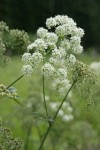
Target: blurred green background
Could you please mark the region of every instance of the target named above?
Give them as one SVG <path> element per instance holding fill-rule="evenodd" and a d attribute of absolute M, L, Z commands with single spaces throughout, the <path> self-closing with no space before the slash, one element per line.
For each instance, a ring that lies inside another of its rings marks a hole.
<path fill-rule="evenodd" d="M 11 129 L 12 133 L 14 137 L 18 137 L 23 140 L 24 144 L 23 150 L 38 150 L 42 138 L 48 126 L 48 122 L 44 119 L 37 115 L 34 115 L 34 112 L 38 113 L 42 115 L 46 113 L 45 112 L 43 103 L 42 90 L 42 79 L 40 74 L 40 70 L 38 70 L 33 73 L 32 77 L 25 77 L 13 85 L 17 90 L 17 92 L 20 97 L 19 101 L 23 104 L 23 108 L 13 100 L 8 98 L 0 98 L 0 117 L 2 117 L 3 125 Z M 78 92 L 73 91 L 72 96 L 67 99 L 72 107 L 73 111 L 72 110 L 73 119 L 68 121 L 64 121 L 61 116 L 58 116 L 54 125 L 46 141 L 44 146 L 44 150 L 95 150 L 99 150 L 100 146 L 100 81 L 98 81 L 95 86 L 93 90 L 93 98 L 92 96 L 93 101 L 88 109 L 87 104 L 87 99 L 84 97 L 80 97 Z M 4 67 L 0 69 L 0 82 L 6 85 L 8 85 L 16 79 L 21 73 L 22 64 L 21 61 L 21 57 L 13 57 L 10 63 Z M 61 99 L 57 97 L 50 90 L 49 85 L 46 85 L 46 94 L 48 109 L 50 102 L 55 101 L 61 102 Z M 78 58 L 89 65 L 93 61 L 100 60 L 100 57 L 96 58 L 97 57 L 92 57 L 86 54 L 83 54 Z M 49 115 L 52 117 L 55 111 L 49 111 Z M 64 111 L 66 115 L 67 106 Z M 10 150 L 9 148 L 5 150 Z M 100 78 L 100 73 L 99 76 Z"/>

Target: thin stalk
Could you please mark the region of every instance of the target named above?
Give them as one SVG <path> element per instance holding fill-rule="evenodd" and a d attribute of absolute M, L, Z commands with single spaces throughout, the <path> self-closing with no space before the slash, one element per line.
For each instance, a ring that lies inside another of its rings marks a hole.
<path fill-rule="evenodd" d="M 38 126 L 37 124 L 37 130 L 39 137 L 40 142 L 41 140 L 42 135 L 39 127 Z M 42 149 L 43 150 L 43 146 Z"/>
<path fill-rule="evenodd" d="M 57 116 L 59 112 L 59 111 L 61 108 L 67 97 L 69 93 L 72 89 L 75 83 L 76 83 L 76 79 L 75 82 L 74 80 L 71 86 L 67 92 L 59 107 L 55 114 L 53 118 L 54 121 L 51 123 L 47 129 L 47 130 L 43 138 L 39 148 L 38 150 L 41 150 L 44 144 L 49 133 L 52 127 L 55 122 Z"/>
<path fill-rule="evenodd" d="M 76 82 L 76 80 L 74 80 L 71 86 L 65 96 L 60 105 L 53 118 L 54 122 L 56 118 L 59 112 L 59 111 L 61 108 L 64 102 L 65 102 L 68 95 L 71 90 Z"/>
<path fill-rule="evenodd" d="M 46 101 L 45 96 L 45 84 L 44 77 L 44 73 L 43 76 L 43 93 L 44 105 L 46 113 L 47 118 L 49 118 L 49 117 L 47 109 Z"/>
<path fill-rule="evenodd" d="M 41 150 L 47 137 L 51 128 L 53 124 L 49 125 L 45 134 L 43 138 L 40 146 L 38 150 Z"/>
<path fill-rule="evenodd" d="M 45 82 L 44 73 L 44 69 L 43 71 L 43 94 L 44 106 L 47 118 L 49 119 L 49 114 L 48 113 L 46 101 L 45 96 Z M 51 123 L 48 119 L 49 126 Z M 44 64 L 44 59 L 43 61 L 43 66 Z"/>
<path fill-rule="evenodd" d="M 17 79 L 7 86 L 7 89 L 10 87 L 22 78 L 24 75 L 21 75 L 21 76 L 17 78 Z"/>
<path fill-rule="evenodd" d="M 29 139 L 31 134 L 32 126 L 32 122 L 28 128 L 26 138 L 24 148 L 24 150 L 28 150 Z"/>

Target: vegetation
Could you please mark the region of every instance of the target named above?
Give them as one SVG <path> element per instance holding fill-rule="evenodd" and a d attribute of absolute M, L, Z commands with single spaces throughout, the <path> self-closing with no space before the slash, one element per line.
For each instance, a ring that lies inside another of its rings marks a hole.
<path fill-rule="evenodd" d="M 33 74 L 31 78 L 29 77 L 27 78 L 25 77 L 13 86 L 17 89 L 18 94 L 21 98 L 20 102 L 24 105 L 24 108 L 19 105 L 11 100 L 7 98 L 4 98 L 0 100 L 0 115 L 3 119 L 3 124 L 11 129 L 12 132 L 14 136 L 19 137 L 22 139 L 25 144 L 26 141 L 27 149 L 31 150 L 32 149 L 38 149 L 37 145 L 40 143 L 42 136 L 44 131 L 47 126 L 47 121 L 37 114 L 38 115 L 30 113 L 33 112 L 37 112 L 37 110 L 43 114 L 44 110 L 41 107 L 43 104 L 41 100 L 41 96 L 40 92 L 36 92 L 42 90 L 40 85 L 41 81 L 39 77 L 38 71 Z M 55 125 L 50 133 L 48 140 L 47 140 L 45 145 L 45 149 L 55 150 L 57 149 L 62 150 L 66 148 L 66 146 L 69 150 L 72 149 L 79 149 L 84 150 L 84 148 L 87 150 L 95 150 L 99 148 L 100 144 L 99 138 L 100 136 L 100 129 L 99 127 L 100 119 L 98 114 L 100 113 L 100 104 L 99 100 L 100 94 L 99 89 L 100 81 L 93 90 L 94 104 L 89 107 L 89 110 L 84 102 L 85 99 L 75 94 L 70 98 L 70 102 L 73 109 L 72 113 L 74 117 L 73 121 L 67 122 L 63 122 L 63 121 L 59 115 L 58 119 L 56 121 L 57 126 Z M 5 68 L 1 68 L 0 71 L 0 82 L 7 85 L 15 79 L 20 73 L 21 65 L 20 58 L 13 57 L 11 62 Z M 81 58 L 81 60 L 83 59 L 86 63 L 86 61 L 90 64 L 91 61 L 96 61 L 97 59 L 96 58 L 92 58 L 88 56 L 83 55 Z M 28 141 L 27 139 L 28 133 L 29 134 Z M 51 98 L 54 99 L 54 97 Z M 85 58 L 87 57 L 88 59 Z M 47 99 L 48 101 L 48 96 Z M 39 109 L 41 108 L 42 110 Z M 48 147 L 49 144 L 49 149 Z"/>
<path fill-rule="evenodd" d="M 0 115 L 3 119 L 3 125 L 1 124 L 0 128 L 1 136 L 0 143 L 3 150 L 15 149 L 32 150 L 30 149 L 40 150 L 44 149 L 53 150 L 62 150 L 66 149 L 73 150 L 97 150 L 100 146 L 100 140 L 99 142 L 100 133 L 99 122 L 100 120 L 98 115 L 100 110 L 99 108 L 100 106 L 99 99 L 100 95 L 99 92 L 99 88 L 100 82 L 98 78 L 100 75 L 98 71 L 98 76 L 90 69 L 89 64 L 93 61 L 97 61 L 96 57 L 93 58 L 86 54 L 78 55 L 78 54 L 82 53 L 83 49 L 81 45 L 81 38 L 84 34 L 84 32 L 81 28 L 77 27 L 76 23 L 72 19 L 67 16 L 62 16 L 58 15 L 53 18 L 47 18 L 46 23 L 47 29 L 43 28 L 39 28 L 37 31 L 38 38 L 33 42 L 29 43 L 28 48 L 26 42 L 22 33 L 24 33 L 26 40 L 29 35 L 23 31 L 15 30 L 10 30 L 4 22 L 1 22 L 1 40 L 3 44 L 1 44 L 1 50 L 3 50 L 2 45 L 5 46 L 4 52 L 0 51 L 1 57 L 5 57 L 6 53 L 5 52 L 8 47 L 10 38 L 12 48 L 11 51 L 12 52 L 14 48 L 16 52 L 21 48 L 20 55 L 24 51 L 24 45 L 28 50 L 22 55 L 23 64 L 20 60 L 22 59 L 19 54 L 16 58 L 13 54 L 11 62 L 7 62 L 6 66 L 0 69 Z M 12 131 L 13 135 L 20 138 L 12 138 L 12 133 L 3 126 L 8 126 Z M 23 45 L 20 45 L 20 40 L 25 42 Z M 51 28 L 55 28 L 54 33 Z M 93 66 L 92 64 L 92 69 L 96 69 Z M 88 65 L 83 64 L 87 62 Z M 14 41 L 13 39 L 18 39 Z M 98 70 L 99 64 L 97 68 Z"/>

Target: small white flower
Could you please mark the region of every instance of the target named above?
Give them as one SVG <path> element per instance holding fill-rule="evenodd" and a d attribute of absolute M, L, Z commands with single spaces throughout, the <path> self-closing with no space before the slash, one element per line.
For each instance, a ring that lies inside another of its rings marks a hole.
<path fill-rule="evenodd" d="M 90 68 L 97 73 L 100 74 L 100 62 L 93 62 L 90 64 Z"/>
<path fill-rule="evenodd" d="M 65 57 L 66 55 L 66 53 L 64 49 L 60 47 L 59 49 L 55 48 L 56 49 L 52 50 L 52 56 L 54 59 L 58 59 L 58 60 Z"/>
<path fill-rule="evenodd" d="M 58 111 L 60 112 L 57 114 L 61 117 L 65 116 L 64 115 L 64 111 L 62 109 Z"/>
<path fill-rule="evenodd" d="M 48 42 L 47 45 L 48 48 L 52 50 L 56 48 L 56 44 L 51 42 Z"/>
<path fill-rule="evenodd" d="M 60 59 L 61 57 L 60 51 L 56 48 L 52 51 L 52 56 L 57 59 Z"/>
<path fill-rule="evenodd" d="M 55 18 L 50 17 L 50 19 L 49 17 L 46 21 L 46 25 L 48 29 L 51 29 L 51 27 L 55 27 L 56 26 L 56 22 Z"/>
<path fill-rule="evenodd" d="M 64 87 L 68 85 L 69 85 L 70 81 L 67 79 L 61 80 L 61 83 L 60 83 L 62 87 Z"/>
<path fill-rule="evenodd" d="M 67 51 L 69 51 L 71 48 L 71 44 L 69 39 L 65 39 L 61 41 L 60 46 L 66 50 Z"/>
<path fill-rule="evenodd" d="M 67 17 L 69 16 L 58 15 L 56 17 L 55 15 L 56 24 L 58 25 L 62 24 L 66 24 L 67 23 L 69 18 Z"/>
<path fill-rule="evenodd" d="M 58 107 L 58 103 L 56 102 L 52 102 L 48 105 L 50 106 L 52 110 L 56 111 L 56 110 Z"/>
<path fill-rule="evenodd" d="M 37 52 L 36 52 L 32 54 L 32 62 L 33 64 L 38 65 L 43 59 L 43 57 L 41 53 Z"/>
<path fill-rule="evenodd" d="M 77 63 L 76 62 L 76 57 L 74 55 L 70 54 L 70 57 L 69 55 L 68 61 L 72 63 L 73 64 Z"/>
<path fill-rule="evenodd" d="M 32 74 L 33 70 L 32 66 L 30 65 L 24 65 L 22 69 L 22 73 L 25 75 L 30 76 Z"/>
<path fill-rule="evenodd" d="M 72 112 L 73 110 L 71 106 L 68 106 L 67 109 L 68 112 Z"/>
<path fill-rule="evenodd" d="M 48 33 L 48 30 L 43 28 L 44 27 L 42 27 L 38 29 L 37 32 L 37 36 L 44 39 L 45 38 L 47 33 Z"/>
<path fill-rule="evenodd" d="M 45 77 L 50 78 L 48 77 L 53 77 L 53 76 L 55 73 L 55 68 L 49 63 L 45 63 L 42 69 L 43 69 L 44 75 Z"/>
<path fill-rule="evenodd" d="M 52 54 L 53 58 L 58 59 L 62 58 L 61 57 L 61 54 L 59 50 L 56 48 L 53 50 L 52 49 Z"/>
<path fill-rule="evenodd" d="M 38 39 L 33 42 L 35 43 L 33 43 L 28 46 L 28 50 L 34 49 L 35 50 L 39 52 L 39 51 L 44 52 L 45 52 L 45 49 L 47 49 L 47 45 L 43 39 Z"/>
<path fill-rule="evenodd" d="M 58 91 L 61 97 L 62 96 L 63 97 L 69 89 L 71 85 L 72 84 L 67 84 L 66 86 L 62 86 L 62 87 L 58 89 Z M 68 96 L 69 98 L 69 93 Z"/>
<path fill-rule="evenodd" d="M 72 112 L 73 110 L 70 104 L 68 103 L 70 102 L 64 102 L 63 107 L 66 111 L 67 109 L 67 112 Z"/>
<path fill-rule="evenodd" d="M 54 80 L 52 84 L 52 88 L 53 90 L 58 92 L 59 96 L 63 97 L 63 95 L 64 97 L 66 93 L 69 89 L 71 85 L 68 79 L 58 79 Z M 68 96 L 68 98 L 70 94 L 69 92 Z"/>
<path fill-rule="evenodd" d="M 73 32 L 72 30 L 72 35 L 75 36 L 79 36 L 80 38 L 83 37 L 84 33 L 84 30 L 81 28 L 74 28 Z"/>
<path fill-rule="evenodd" d="M 32 43 L 27 47 L 28 52 L 29 51 L 35 48 L 33 47 L 36 47 L 36 44 Z"/>
<path fill-rule="evenodd" d="M 55 31 L 59 38 L 60 37 L 64 37 L 72 34 L 73 28 L 77 28 L 72 26 L 74 25 L 71 26 L 71 24 L 67 23 L 68 24 L 60 25 L 58 27 L 57 26 Z"/>
<path fill-rule="evenodd" d="M 49 32 L 51 33 L 46 33 L 45 39 L 47 43 L 49 42 L 53 43 L 57 43 L 58 39 L 58 37 L 55 33 Z"/>
<path fill-rule="evenodd" d="M 58 69 L 57 70 L 57 74 L 58 78 L 62 80 L 65 79 L 66 79 L 67 75 L 67 73 L 65 69 L 61 68 L 60 68 Z"/>
<path fill-rule="evenodd" d="M 68 122 L 72 120 L 73 120 L 73 115 L 72 114 L 73 110 L 69 103 L 67 102 L 66 102 L 61 106 L 63 107 L 59 110 L 58 114 L 59 118 L 60 116 L 62 120 L 66 122 Z M 50 107 L 52 111 L 57 111 L 58 107 L 59 109 L 60 103 L 58 102 L 50 102 L 49 104 L 49 108 Z"/>
<path fill-rule="evenodd" d="M 54 58 L 55 57 L 50 57 L 49 61 L 50 63 L 55 65 L 59 63 L 59 60 Z"/>
<path fill-rule="evenodd" d="M 79 45 L 80 46 L 76 47 L 73 49 L 73 53 L 77 54 L 81 54 L 83 51 L 83 46 Z"/>
<path fill-rule="evenodd" d="M 22 56 L 22 61 L 26 64 L 32 63 L 31 62 L 31 54 L 29 53 L 24 53 Z"/>
<path fill-rule="evenodd" d="M 64 48 L 60 47 L 59 48 L 59 49 L 61 57 L 65 57 L 66 56 L 66 52 Z"/>
<path fill-rule="evenodd" d="M 72 48 L 77 47 L 79 44 L 80 46 L 81 39 L 80 41 L 80 37 L 76 36 L 72 36 L 74 37 L 71 37 L 70 41 Z"/>
<path fill-rule="evenodd" d="M 64 115 L 62 119 L 64 120 L 62 121 L 68 122 L 72 120 L 73 120 L 73 115 L 70 114 L 66 115 L 68 114 Z"/>
<path fill-rule="evenodd" d="M 67 92 L 66 88 L 66 86 L 68 90 L 69 86 L 69 82 L 70 83 L 68 79 L 62 79 L 64 80 L 57 79 L 55 81 L 54 79 L 52 86 L 54 90 L 58 89 L 58 90 L 62 88 L 64 89 L 65 87 L 64 93 L 66 89 Z"/>
<path fill-rule="evenodd" d="M 61 25 L 57 27 L 56 28 L 55 32 L 58 36 L 59 37 L 64 37 L 66 34 L 66 30 L 65 25 Z"/>
<path fill-rule="evenodd" d="M 50 99 L 50 98 L 47 94 L 45 97 L 46 102 L 47 101 L 51 100 Z"/>

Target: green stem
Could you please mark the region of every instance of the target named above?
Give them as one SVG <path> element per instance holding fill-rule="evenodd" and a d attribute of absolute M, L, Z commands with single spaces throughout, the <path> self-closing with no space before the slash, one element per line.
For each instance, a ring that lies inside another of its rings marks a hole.
<path fill-rule="evenodd" d="M 38 150 L 41 150 L 47 137 L 51 128 L 53 124 L 50 124 L 52 125 L 48 125 L 50 126 L 48 127 L 45 135 L 44 136 L 40 146 Z"/>
<path fill-rule="evenodd" d="M 46 101 L 45 96 L 45 87 L 44 78 L 44 74 L 43 76 L 43 93 L 44 105 L 47 117 L 48 118 L 49 117 L 47 109 Z"/>
<path fill-rule="evenodd" d="M 39 137 L 40 142 L 41 140 L 42 135 L 39 127 L 38 126 L 37 124 L 37 130 Z M 43 146 L 42 149 L 43 150 Z"/>
<path fill-rule="evenodd" d="M 68 95 L 71 90 L 76 82 L 76 80 L 74 80 L 71 86 L 65 96 L 60 105 L 53 118 L 55 122 L 55 120 L 56 118 L 59 112 L 59 111 L 61 108 L 64 102 L 65 102 Z"/>
<path fill-rule="evenodd" d="M 67 92 L 59 107 L 55 114 L 53 118 L 54 121 L 51 123 L 47 129 L 47 130 L 43 138 L 40 146 L 38 150 L 41 150 L 44 144 L 49 133 L 52 127 L 55 122 L 57 116 L 59 112 L 59 111 L 61 108 L 67 97 L 69 93 L 72 89 L 75 83 L 76 83 L 76 79 L 75 82 L 74 80 L 71 86 Z"/>
<path fill-rule="evenodd" d="M 24 75 L 22 75 L 19 77 L 9 85 L 8 84 L 7 89 L 10 87 L 22 78 Z"/>
<path fill-rule="evenodd" d="M 49 118 L 49 114 L 48 113 L 46 101 L 45 96 L 45 82 L 44 73 L 44 69 L 43 72 L 43 94 L 44 106 L 46 113 L 47 118 Z M 48 119 L 49 126 L 51 123 Z M 43 66 L 44 64 L 44 59 L 43 61 Z"/>
<path fill-rule="evenodd" d="M 27 130 L 26 140 L 25 141 L 24 150 L 28 150 L 29 139 L 31 134 L 32 128 L 32 123 L 31 123 Z"/>

